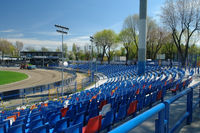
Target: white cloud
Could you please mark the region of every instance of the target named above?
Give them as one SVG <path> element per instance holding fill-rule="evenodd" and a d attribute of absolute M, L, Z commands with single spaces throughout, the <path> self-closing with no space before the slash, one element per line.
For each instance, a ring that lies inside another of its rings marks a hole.
<path fill-rule="evenodd" d="M 0 31 L 1 32 L 7 33 L 14 32 L 16 31 L 13 29 L 7 29 L 9 30 L 4 30 Z"/>
<path fill-rule="evenodd" d="M 27 46 L 31 46 L 37 49 L 40 49 L 42 47 L 46 47 L 52 50 L 56 49 L 57 47 L 61 46 L 61 40 L 57 41 L 49 40 L 42 40 L 35 38 L 25 38 L 9 37 L 11 38 L 7 38 L 7 40 L 13 43 L 14 45 L 16 41 L 20 41 L 23 42 L 24 46 L 24 48 L 29 47 Z M 89 36 L 78 36 L 80 37 L 76 37 L 66 40 L 64 40 L 64 43 L 68 43 L 67 44 L 69 48 L 70 51 L 73 44 L 74 43 L 81 47 L 82 47 L 87 44 L 90 43 L 89 38 Z"/>
<path fill-rule="evenodd" d="M 33 32 L 33 33 L 41 35 L 52 36 L 56 36 L 60 35 L 56 32 L 49 32 L 43 31 L 45 32 Z"/>
<path fill-rule="evenodd" d="M 24 36 L 24 34 L 20 33 L 16 34 L 13 34 L 7 36 L 10 38 L 19 38 Z"/>

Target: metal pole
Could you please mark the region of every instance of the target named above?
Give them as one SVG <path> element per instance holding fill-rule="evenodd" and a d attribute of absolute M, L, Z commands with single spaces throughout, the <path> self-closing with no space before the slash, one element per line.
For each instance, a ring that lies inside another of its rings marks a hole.
<path fill-rule="evenodd" d="M 140 14 L 139 18 L 140 16 L 139 25 L 139 39 L 138 54 L 138 75 L 141 75 L 145 73 L 146 59 L 146 29 L 147 25 L 146 27 L 147 19 L 146 21 L 147 15 L 147 0 L 140 0 Z"/>
<path fill-rule="evenodd" d="M 62 97 L 63 97 L 64 84 L 63 79 L 64 81 L 64 72 L 63 74 L 64 65 L 63 52 L 63 33 L 62 36 L 62 91 L 61 89 Z"/>

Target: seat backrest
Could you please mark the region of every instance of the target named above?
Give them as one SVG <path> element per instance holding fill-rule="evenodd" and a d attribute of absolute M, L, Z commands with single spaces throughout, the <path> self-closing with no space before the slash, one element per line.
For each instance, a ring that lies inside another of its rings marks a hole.
<path fill-rule="evenodd" d="M 158 90 L 157 99 L 158 100 L 160 100 L 162 97 L 162 90 L 160 90 L 159 92 Z"/>
<path fill-rule="evenodd" d="M 103 107 L 103 106 L 107 104 L 107 100 L 103 100 L 103 102 L 102 100 L 99 107 L 100 111 Z"/>
<path fill-rule="evenodd" d="M 6 132 L 10 126 L 10 120 L 6 120 L 1 122 L 0 121 L 0 125 L 4 124 L 6 129 Z"/>
<path fill-rule="evenodd" d="M 47 124 L 48 125 L 43 125 L 39 127 L 34 128 L 32 129 L 32 133 L 48 133 L 49 131 L 49 125 Z"/>
<path fill-rule="evenodd" d="M 132 102 L 131 102 L 127 111 L 127 115 L 130 115 L 136 112 L 137 111 L 137 107 L 138 101 L 136 100 Z"/>
<path fill-rule="evenodd" d="M 0 133 L 6 133 L 6 125 L 5 124 L 1 124 L 0 127 Z"/>
<path fill-rule="evenodd" d="M 94 133 L 98 131 L 99 129 L 100 131 L 101 125 L 102 115 L 100 115 L 89 119 L 88 123 L 85 129 L 85 132 L 83 133 Z"/>
<path fill-rule="evenodd" d="M 57 113 L 52 115 L 51 115 L 49 119 L 49 121 L 50 127 L 54 127 L 58 120 L 59 122 L 61 115 L 61 113 Z"/>
<path fill-rule="evenodd" d="M 36 115 L 32 115 L 30 118 L 30 121 L 34 121 L 35 120 L 43 118 L 41 116 L 41 114 L 34 114 Z"/>
<path fill-rule="evenodd" d="M 65 117 L 66 114 L 69 109 L 70 108 L 63 108 L 59 111 L 61 112 L 61 116 L 64 117 Z"/>
<path fill-rule="evenodd" d="M 64 133 L 82 133 L 82 129 L 83 125 L 82 123 L 77 123 L 79 124 L 76 124 L 72 126 L 71 126 L 64 131 Z"/>
<path fill-rule="evenodd" d="M 31 130 L 34 128 L 42 126 L 44 124 L 43 119 L 36 119 L 38 120 L 31 121 L 29 128 Z"/>
<path fill-rule="evenodd" d="M 17 120 L 14 122 L 13 122 L 12 126 L 20 124 L 25 124 L 25 119 L 20 119 L 22 120 Z"/>
<path fill-rule="evenodd" d="M 80 123 L 84 123 L 85 113 L 85 111 L 82 112 L 77 114 L 74 121 L 73 120 L 73 125 Z"/>
<path fill-rule="evenodd" d="M 118 111 L 116 120 L 120 120 L 124 118 L 126 115 L 126 105 L 122 105 L 119 109 Z"/>
<path fill-rule="evenodd" d="M 114 120 L 114 113 L 111 109 L 111 111 L 107 112 L 105 116 L 102 120 L 101 127 L 101 129 L 104 129 L 110 125 L 112 125 L 112 124 Z"/>
<path fill-rule="evenodd" d="M 53 132 L 63 132 L 66 128 L 67 130 L 68 124 L 68 118 L 64 118 L 66 119 L 62 119 L 58 121 L 57 122 L 54 128 Z"/>
<path fill-rule="evenodd" d="M 25 133 L 25 128 L 24 124 L 20 124 L 18 125 L 12 126 L 8 129 L 8 133 Z"/>
<path fill-rule="evenodd" d="M 7 119 L 11 120 L 13 122 L 17 119 L 16 115 L 11 115 L 13 116 L 8 116 Z"/>
<path fill-rule="evenodd" d="M 109 104 L 111 103 L 107 104 L 103 106 L 101 111 L 100 114 L 100 115 L 105 116 L 107 112 L 109 112 L 111 109 L 111 104 Z"/>

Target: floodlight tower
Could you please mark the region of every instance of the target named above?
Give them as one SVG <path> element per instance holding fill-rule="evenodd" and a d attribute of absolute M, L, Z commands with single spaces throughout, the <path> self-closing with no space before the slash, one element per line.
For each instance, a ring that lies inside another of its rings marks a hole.
<path fill-rule="evenodd" d="M 62 37 L 62 63 L 61 67 L 62 71 L 62 86 L 61 93 L 63 98 L 64 84 L 64 71 L 63 73 L 64 67 L 64 63 L 63 50 L 63 37 L 64 33 L 66 36 L 68 34 L 67 30 L 68 32 L 69 28 L 59 25 L 55 24 L 55 27 L 59 29 L 55 30 L 59 33 L 61 33 Z"/>
<path fill-rule="evenodd" d="M 92 36 L 90 36 L 90 39 L 92 47 L 92 61 L 93 59 L 93 49 L 94 37 Z M 97 58 L 96 60 L 96 74 L 97 72 Z M 96 87 L 96 77 L 95 79 L 95 89 Z M 91 67 L 92 67 L 92 66 L 91 65 Z"/>
<path fill-rule="evenodd" d="M 138 54 L 138 75 L 143 75 L 145 73 L 146 61 L 146 32 L 147 18 L 146 20 L 147 16 L 147 0 L 140 0 L 140 12 L 139 19 L 140 17 L 139 24 L 139 39 Z"/>

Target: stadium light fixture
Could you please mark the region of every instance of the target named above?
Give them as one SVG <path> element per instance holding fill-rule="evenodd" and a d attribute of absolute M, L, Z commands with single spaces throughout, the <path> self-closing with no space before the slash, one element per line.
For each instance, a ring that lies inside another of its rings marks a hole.
<path fill-rule="evenodd" d="M 90 39 L 92 47 L 92 61 L 93 59 L 93 47 L 94 37 L 92 36 L 90 36 Z M 96 67 L 96 75 L 97 73 L 97 56 L 96 59 L 96 63 L 95 61 Z M 96 87 L 96 77 L 95 79 L 95 89 Z M 96 43 L 97 43 L 97 42 L 96 41 Z M 91 65 L 91 67 L 92 67 L 92 66 Z"/>
<path fill-rule="evenodd" d="M 59 33 L 61 33 L 62 37 L 62 67 L 61 65 L 62 73 L 62 86 L 61 93 L 63 98 L 64 84 L 64 71 L 63 73 L 64 69 L 64 63 L 63 50 L 64 49 L 63 46 L 63 35 L 66 34 L 67 36 L 68 32 L 66 32 L 70 29 L 68 28 L 67 27 L 55 24 L 54 26 L 59 29 L 55 30 Z"/>
<path fill-rule="evenodd" d="M 66 27 L 59 25 L 55 24 L 55 27 L 67 30 L 70 30 L 68 29 L 70 28 Z"/>

